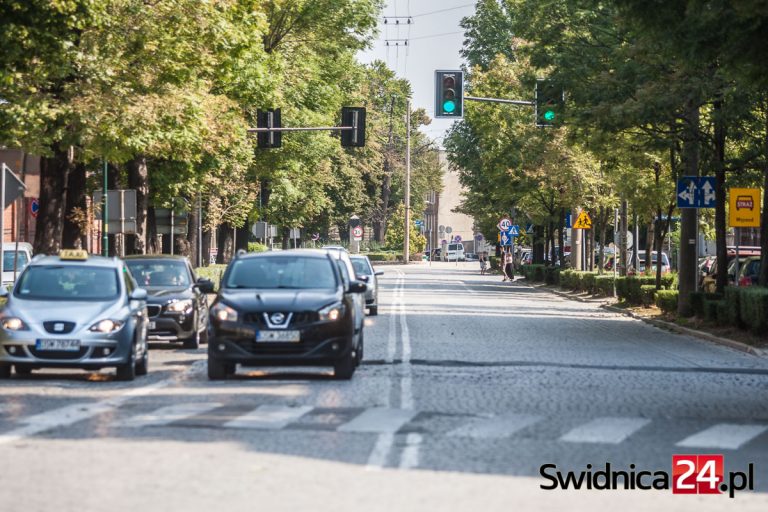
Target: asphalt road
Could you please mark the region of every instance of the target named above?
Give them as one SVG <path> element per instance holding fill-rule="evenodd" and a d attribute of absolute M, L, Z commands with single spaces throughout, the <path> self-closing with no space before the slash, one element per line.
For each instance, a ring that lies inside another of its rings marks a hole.
<path fill-rule="evenodd" d="M 572 510 L 623 507 L 629 510 L 765 510 L 768 505 L 768 360 L 662 330 L 625 317 L 494 276 L 480 276 L 476 264 L 433 263 L 382 267 L 379 316 L 367 318 L 364 362 L 350 383 L 331 380 L 331 369 L 308 370 L 247 368 L 226 382 L 209 382 L 205 376 L 205 348 L 194 351 L 165 346 L 152 347 L 149 375 L 130 383 L 114 382 L 111 373 L 41 371 L 0 383 L 0 511 L 181 510 L 474 510 Z M 672 454 L 723 454 L 726 472 L 754 468 L 755 492 L 716 496 L 674 495 L 669 491 L 542 490 L 541 465 L 555 463 L 560 471 L 612 468 L 671 472 Z"/>

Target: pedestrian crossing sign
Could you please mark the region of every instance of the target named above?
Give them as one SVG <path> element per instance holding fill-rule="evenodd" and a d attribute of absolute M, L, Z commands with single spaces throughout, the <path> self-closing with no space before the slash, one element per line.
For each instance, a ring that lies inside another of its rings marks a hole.
<path fill-rule="evenodd" d="M 592 225 L 592 222 L 586 211 L 582 211 L 573 225 L 571 229 L 591 229 Z"/>

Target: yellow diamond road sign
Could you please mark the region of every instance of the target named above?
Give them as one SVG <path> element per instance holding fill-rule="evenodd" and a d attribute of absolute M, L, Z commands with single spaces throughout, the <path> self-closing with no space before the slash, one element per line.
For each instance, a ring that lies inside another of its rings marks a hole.
<path fill-rule="evenodd" d="M 586 211 L 582 211 L 579 215 L 575 223 L 573 224 L 572 229 L 591 229 L 592 225 L 592 222 Z"/>

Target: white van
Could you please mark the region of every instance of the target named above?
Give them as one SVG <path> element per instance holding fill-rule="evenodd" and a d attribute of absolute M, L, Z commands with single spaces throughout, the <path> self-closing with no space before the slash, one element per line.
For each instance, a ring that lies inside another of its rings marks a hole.
<path fill-rule="evenodd" d="M 441 259 L 444 261 L 465 261 L 464 247 L 462 243 L 451 243 L 446 245 L 446 251 L 441 251 Z"/>
<path fill-rule="evenodd" d="M 5 287 L 12 285 L 18 277 L 24 268 L 32 258 L 32 244 L 25 242 L 18 242 L 18 253 L 16 252 L 17 246 L 17 242 L 8 242 L 2 244 L 3 269 L 2 278 L 2 285 Z"/>

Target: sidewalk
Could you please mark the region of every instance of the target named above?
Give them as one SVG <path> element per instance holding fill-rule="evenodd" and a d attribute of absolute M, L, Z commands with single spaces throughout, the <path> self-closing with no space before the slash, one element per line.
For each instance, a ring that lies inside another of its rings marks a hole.
<path fill-rule="evenodd" d="M 586 293 L 571 292 L 560 290 L 557 286 L 535 283 L 530 283 L 524 278 L 520 278 L 515 281 L 535 289 L 545 290 L 562 297 L 586 303 L 597 304 L 602 308 L 612 312 L 622 314 L 642 321 L 659 328 L 686 335 L 695 337 L 759 357 L 768 357 L 768 350 L 758 348 L 748 344 L 695 329 L 681 326 L 674 323 L 652 318 L 645 317 L 627 309 L 620 308 L 615 305 L 618 301 L 612 297 L 595 297 Z"/>

